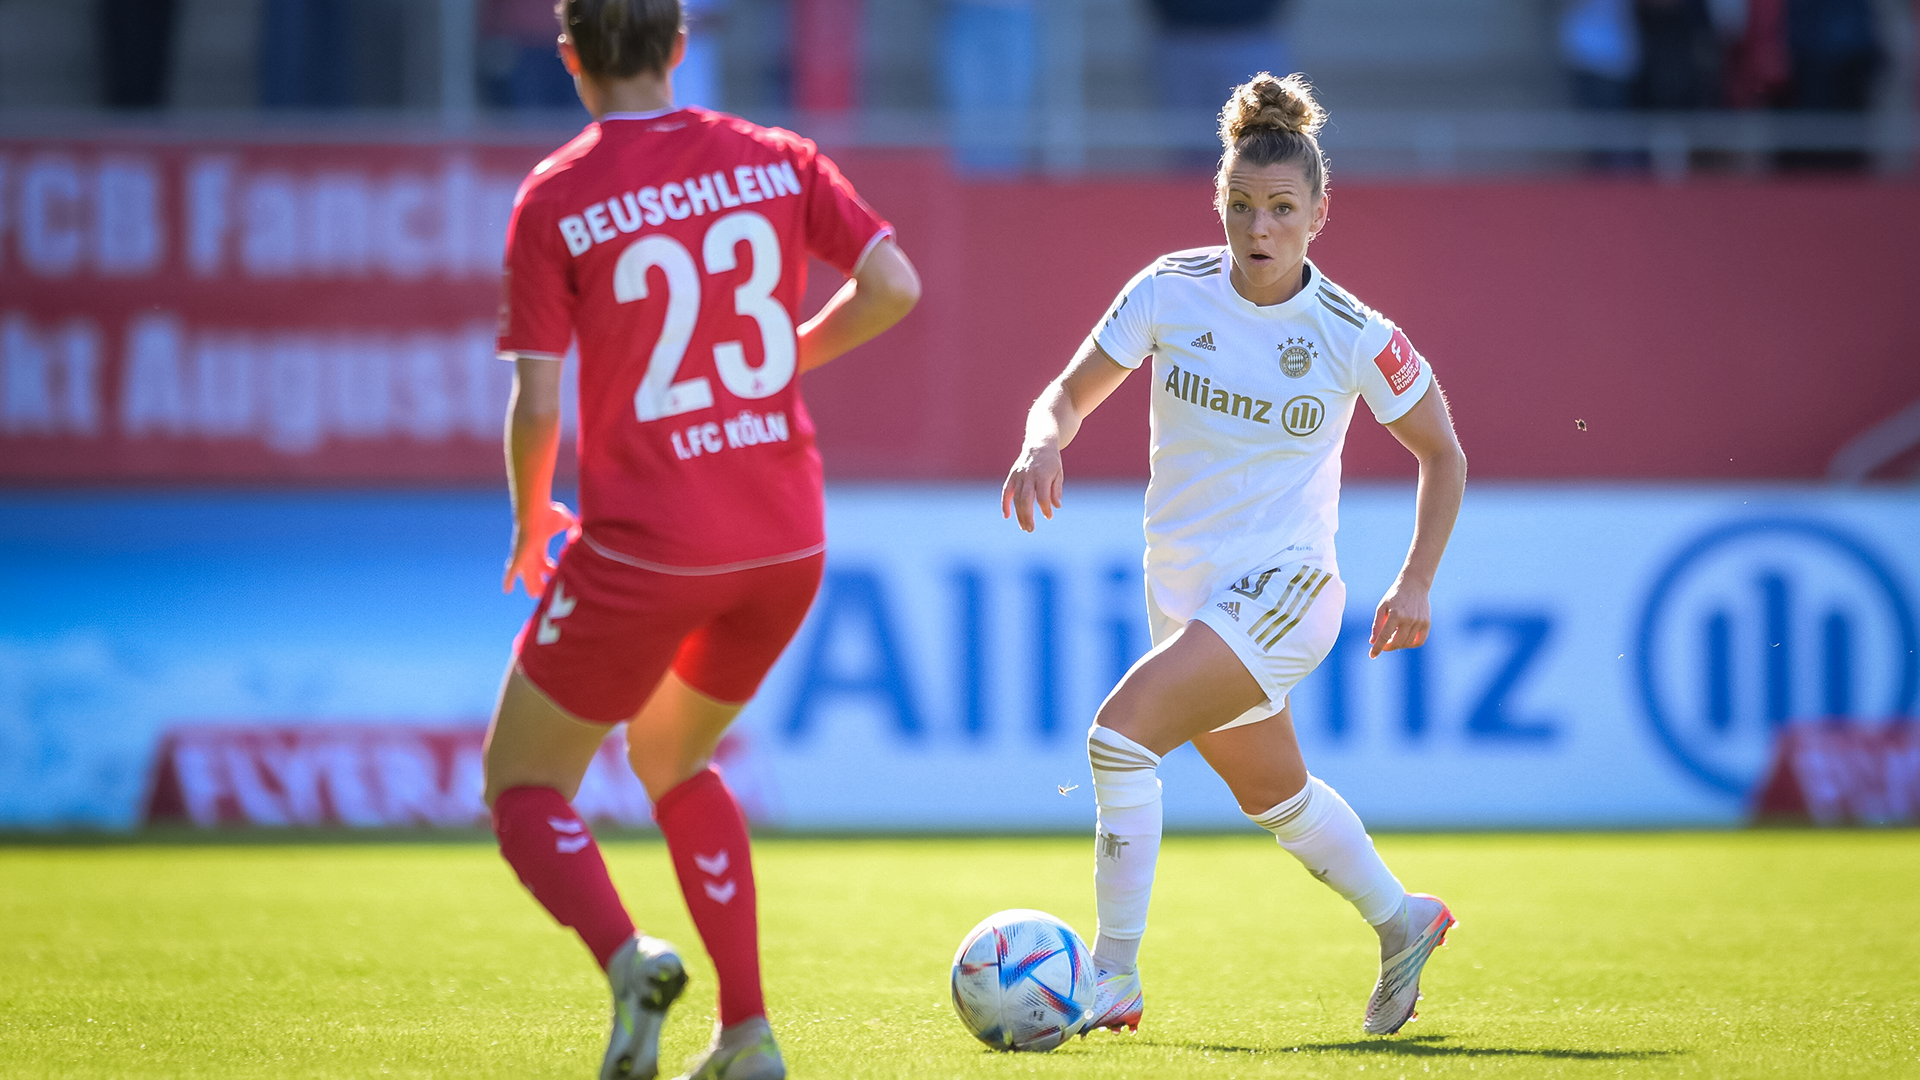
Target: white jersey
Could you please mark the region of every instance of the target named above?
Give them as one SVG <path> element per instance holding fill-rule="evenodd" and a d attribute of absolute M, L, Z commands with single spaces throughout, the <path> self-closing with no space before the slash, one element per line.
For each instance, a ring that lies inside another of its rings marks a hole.
<path fill-rule="evenodd" d="M 1342 449 L 1357 397 L 1364 396 L 1378 422 L 1398 420 L 1424 396 L 1433 379 L 1428 366 L 1394 324 L 1330 281 L 1308 260 L 1305 287 L 1278 305 L 1258 306 L 1240 296 L 1229 281 L 1230 252 L 1219 246 L 1178 252 L 1155 261 L 1130 280 L 1092 337 L 1113 360 L 1133 368 L 1152 355 L 1151 474 L 1145 502 L 1146 570 L 1152 598 L 1165 614 L 1186 622 L 1221 584 L 1278 564 L 1311 561 L 1333 570 Z"/>

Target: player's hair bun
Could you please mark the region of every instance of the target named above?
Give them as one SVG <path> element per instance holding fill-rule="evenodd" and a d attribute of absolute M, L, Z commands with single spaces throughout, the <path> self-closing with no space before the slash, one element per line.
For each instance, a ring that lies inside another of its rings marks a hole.
<path fill-rule="evenodd" d="M 1273 131 L 1293 134 L 1316 135 L 1325 122 L 1326 112 L 1315 99 L 1312 88 L 1304 76 L 1298 72 L 1280 79 L 1269 72 L 1262 72 L 1234 89 L 1219 116 L 1219 133 L 1225 148 L 1230 149 L 1244 136 L 1258 131 Z"/>
<path fill-rule="evenodd" d="M 1224 145 L 1216 184 L 1223 189 L 1229 164 L 1236 161 L 1254 165 L 1297 163 L 1303 168 L 1311 190 L 1317 196 L 1326 192 L 1327 164 L 1315 136 L 1328 118 L 1304 75 L 1295 72 L 1281 79 L 1266 71 L 1234 88 L 1219 115 L 1219 135 Z"/>

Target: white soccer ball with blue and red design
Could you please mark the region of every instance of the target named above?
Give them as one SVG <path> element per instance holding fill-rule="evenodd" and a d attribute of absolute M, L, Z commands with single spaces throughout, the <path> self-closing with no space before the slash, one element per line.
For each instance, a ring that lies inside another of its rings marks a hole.
<path fill-rule="evenodd" d="M 988 917 L 967 934 L 957 951 L 952 970 L 952 996 L 956 1013 L 969 1032 L 996 1050 L 1049 1051 L 1076 1033 L 1093 1004 L 1095 990 L 1091 951 L 1068 925 L 1045 912 L 1013 908 Z"/>

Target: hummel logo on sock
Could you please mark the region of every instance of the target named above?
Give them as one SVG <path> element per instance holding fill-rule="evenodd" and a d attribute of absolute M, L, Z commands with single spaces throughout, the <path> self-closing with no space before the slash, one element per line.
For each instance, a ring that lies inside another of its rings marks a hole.
<path fill-rule="evenodd" d="M 703 856 L 695 852 L 693 860 L 700 871 L 710 877 L 718 879 L 729 870 L 730 862 L 728 852 L 722 848 L 718 853 L 712 856 Z M 726 879 L 718 882 L 703 882 L 704 891 L 709 898 L 723 905 L 729 903 L 737 891 L 737 885 L 732 879 Z"/>
<path fill-rule="evenodd" d="M 579 852 L 592 842 L 591 836 L 586 833 L 586 826 L 581 821 L 557 817 L 548 817 L 548 824 L 557 834 L 555 846 L 557 853 L 572 854 Z"/>
<path fill-rule="evenodd" d="M 1217 351 L 1213 339 L 1211 331 L 1207 331 L 1190 343 L 1190 347 L 1202 349 L 1208 351 Z"/>

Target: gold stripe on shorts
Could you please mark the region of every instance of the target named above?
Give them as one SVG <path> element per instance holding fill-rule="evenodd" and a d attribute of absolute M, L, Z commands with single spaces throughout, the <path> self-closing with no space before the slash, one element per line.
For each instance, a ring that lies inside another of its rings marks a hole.
<path fill-rule="evenodd" d="M 1297 592 L 1290 584 L 1288 592 L 1269 613 L 1256 622 L 1250 633 L 1263 650 L 1268 651 L 1299 623 L 1331 578 L 1332 574 L 1316 568 L 1301 582 Z"/>

